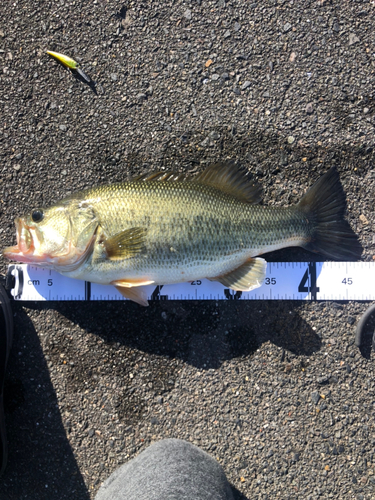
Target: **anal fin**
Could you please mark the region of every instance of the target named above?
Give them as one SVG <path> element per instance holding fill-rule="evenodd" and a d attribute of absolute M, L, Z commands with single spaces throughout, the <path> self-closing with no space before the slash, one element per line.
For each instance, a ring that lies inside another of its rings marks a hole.
<path fill-rule="evenodd" d="M 227 274 L 209 279 L 212 281 L 217 281 L 229 288 L 236 291 L 250 291 L 261 286 L 262 285 L 266 275 L 267 262 L 261 258 L 249 258 L 244 264 Z"/>

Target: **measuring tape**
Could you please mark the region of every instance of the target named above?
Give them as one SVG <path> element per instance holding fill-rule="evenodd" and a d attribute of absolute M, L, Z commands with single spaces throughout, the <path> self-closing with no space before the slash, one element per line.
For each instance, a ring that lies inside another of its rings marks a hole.
<path fill-rule="evenodd" d="M 311 300 L 355 300 L 368 301 L 375 300 L 375 263 L 367 262 L 286 262 L 280 263 L 268 262 L 265 281 L 262 286 L 250 292 L 238 292 L 225 288 L 221 283 L 202 280 L 179 284 L 154 286 L 150 285 L 146 287 L 149 300 Z M 11 283 L 11 294 L 16 301 L 84 301 L 127 300 L 113 286 L 96 284 L 65 277 L 54 271 L 35 266 L 23 264 L 9 265 L 6 282 Z"/>

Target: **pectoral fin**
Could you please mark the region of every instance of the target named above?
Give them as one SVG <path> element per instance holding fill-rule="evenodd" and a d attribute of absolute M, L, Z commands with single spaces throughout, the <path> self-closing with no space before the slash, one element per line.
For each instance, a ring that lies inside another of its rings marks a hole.
<path fill-rule="evenodd" d="M 144 250 L 145 246 L 146 229 L 141 227 L 135 227 L 120 232 L 104 240 L 103 244 L 106 250 L 107 258 L 113 261 L 120 260 L 133 257 Z"/>
<path fill-rule="evenodd" d="M 212 281 L 217 281 L 221 283 L 225 286 L 236 291 L 251 291 L 251 290 L 261 286 L 265 278 L 267 263 L 263 258 L 251 258 L 238 268 L 225 275 L 213 278 L 208 278 Z"/>
<path fill-rule="evenodd" d="M 149 304 L 148 305 L 147 295 L 143 288 L 130 288 L 125 286 L 121 286 L 115 285 L 116 289 L 120 292 L 122 296 L 139 304 L 143 306 L 148 306 Z"/>

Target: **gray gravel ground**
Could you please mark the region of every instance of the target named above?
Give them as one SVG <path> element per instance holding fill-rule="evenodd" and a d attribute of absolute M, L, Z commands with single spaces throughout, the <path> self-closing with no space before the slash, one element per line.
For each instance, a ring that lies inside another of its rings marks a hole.
<path fill-rule="evenodd" d="M 374 167 L 375 86 L 374 1 L 283 1 L 155 1 L 3 0 L 0 10 L 0 100 L 1 108 L 0 247 L 14 243 L 14 217 L 39 205 L 48 204 L 72 191 L 101 183 L 122 180 L 135 173 L 164 168 L 195 172 L 212 160 L 234 158 L 253 172 L 265 189 L 264 204 L 286 205 L 297 201 L 308 186 L 332 165 L 337 165 L 347 194 L 350 222 L 364 246 L 363 261 L 375 260 Z M 369 304 L 350 302 L 278 302 L 228 303 L 153 302 L 146 310 L 133 303 L 85 304 L 78 303 L 14 304 L 16 330 L 7 383 L 7 424 L 10 447 L 8 468 L 0 483 L 0 500 L 91 499 L 108 474 L 157 439 L 179 437 L 195 443 L 220 461 L 239 498 L 315 499 L 322 498 L 370 500 L 375 498 L 375 354 L 361 353 L 354 345 L 354 326 Z M 74 57 L 96 84 L 87 86 L 45 54 L 48 48 Z M 311 254 L 293 248 L 269 255 L 268 260 L 310 260 Z M 1 272 L 5 272 L 7 263 L 1 260 Z"/>

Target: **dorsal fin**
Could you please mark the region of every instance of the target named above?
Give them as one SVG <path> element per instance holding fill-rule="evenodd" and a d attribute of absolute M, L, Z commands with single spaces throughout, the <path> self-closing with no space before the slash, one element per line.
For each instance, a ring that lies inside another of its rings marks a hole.
<path fill-rule="evenodd" d="M 155 172 L 142 174 L 132 178 L 131 181 L 160 181 L 158 182 L 167 181 L 184 181 L 191 178 L 189 174 L 174 172 L 175 171 L 159 171 Z"/>
<path fill-rule="evenodd" d="M 209 165 L 203 172 L 194 177 L 191 174 L 179 173 L 171 171 L 157 172 L 143 174 L 133 178 L 132 181 L 155 181 L 162 182 L 166 181 L 173 182 L 182 182 L 186 181 L 208 185 L 213 187 L 233 196 L 242 201 L 254 204 L 259 203 L 261 199 L 261 188 L 254 179 L 249 178 L 245 169 L 239 167 L 232 161 L 227 161 Z"/>
<path fill-rule="evenodd" d="M 261 187 L 256 182 L 256 181 L 248 177 L 246 170 L 237 166 L 233 161 L 227 161 L 213 164 L 207 167 L 202 173 L 195 177 L 193 181 L 212 186 L 237 198 L 243 201 L 254 204 L 259 203 L 261 199 Z"/>

